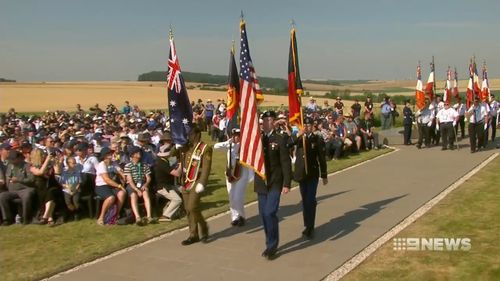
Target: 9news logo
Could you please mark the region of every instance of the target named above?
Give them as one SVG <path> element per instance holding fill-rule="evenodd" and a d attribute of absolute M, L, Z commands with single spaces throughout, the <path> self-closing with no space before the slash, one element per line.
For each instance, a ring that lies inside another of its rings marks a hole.
<path fill-rule="evenodd" d="M 469 251 L 471 248 L 471 238 L 393 238 L 393 250 L 400 251 Z"/>

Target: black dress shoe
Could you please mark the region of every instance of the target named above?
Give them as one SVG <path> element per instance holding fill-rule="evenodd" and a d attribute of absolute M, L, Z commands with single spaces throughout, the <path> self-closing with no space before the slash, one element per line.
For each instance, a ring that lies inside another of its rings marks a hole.
<path fill-rule="evenodd" d="M 201 242 L 205 244 L 208 243 L 208 235 L 204 236 L 203 235 L 200 239 Z"/>
<path fill-rule="evenodd" d="M 243 217 L 239 217 L 238 221 L 237 222 L 237 226 L 241 227 L 245 225 L 245 219 Z"/>
<path fill-rule="evenodd" d="M 189 238 L 181 242 L 182 246 L 183 244 L 184 246 L 193 244 L 198 242 L 201 240 L 197 237 L 189 237 Z"/>
<path fill-rule="evenodd" d="M 302 233 L 304 237 L 308 238 L 306 239 L 311 239 L 312 237 L 313 232 L 313 228 L 307 227 L 303 230 L 303 232 Z"/>
<path fill-rule="evenodd" d="M 268 255 L 268 249 L 266 249 L 262 252 L 261 256 L 263 257 L 267 257 Z"/>
<path fill-rule="evenodd" d="M 237 226 L 239 222 L 239 220 L 238 222 L 239 218 L 235 220 L 234 219 L 231 223 L 232 226 Z"/>
<path fill-rule="evenodd" d="M 277 256 L 277 250 L 275 249 L 273 250 L 267 250 L 267 255 L 264 257 L 268 260 L 274 260 Z"/>

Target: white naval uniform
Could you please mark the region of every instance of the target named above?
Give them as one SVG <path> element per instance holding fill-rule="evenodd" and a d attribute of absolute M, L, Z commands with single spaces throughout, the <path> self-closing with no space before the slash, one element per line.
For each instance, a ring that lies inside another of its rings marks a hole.
<path fill-rule="evenodd" d="M 244 206 L 245 192 L 246 187 L 249 183 L 253 181 L 254 177 L 254 171 L 247 168 L 240 164 L 240 177 L 238 180 L 231 182 L 228 181 L 227 176 L 226 179 L 227 191 L 228 191 L 230 207 L 232 221 L 234 221 L 240 217 L 245 218 Z M 227 150 L 227 163 L 231 158 L 231 167 L 234 167 L 239 156 L 239 149 L 240 145 L 239 143 L 230 145 L 231 139 L 227 141 L 214 144 L 214 150 L 222 149 Z M 231 151 L 228 150 L 231 146 Z"/>

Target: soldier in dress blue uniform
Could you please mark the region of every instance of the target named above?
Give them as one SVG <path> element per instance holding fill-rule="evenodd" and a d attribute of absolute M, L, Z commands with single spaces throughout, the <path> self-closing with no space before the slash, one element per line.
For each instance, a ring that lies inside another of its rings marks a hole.
<path fill-rule="evenodd" d="M 325 156 L 325 146 L 322 136 L 313 133 L 313 122 L 312 118 L 305 118 L 304 123 L 304 129 L 299 131 L 297 135 L 292 137 L 293 144 L 297 146 L 294 175 L 294 179 L 299 183 L 302 200 L 304 226 L 305 228 L 302 233 L 307 239 L 311 239 L 313 235 L 314 229 L 317 203 L 316 198 L 316 194 L 320 176 L 325 186 L 328 182 L 327 173 L 327 166 Z M 304 141 L 305 143 L 305 155 L 304 152 Z"/>
<path fill-rule="evenodd" d="M 265 161 L 265 168 L 266 178 L 265 180 L 258 176 L 255 177 L 254 186 L 254 190 L 258 195 L 259 213 L 262 219 L 266 238 L 266 248 L 261 255 L 270 260 L 275 258 L 279 241 L 279 231 L 277 214 L 280 201 L 280 195 L 288 193 L 290 188 L 291 180 L 291 161 L 288 147 L 285 138 L 276 132 L 274 126 L 274 122 L 277 114 L 273 111 L 267 111 L 262 114 L 263 123 L 262 126 L 263 130 L 262 135 L 263 149 Z"/>

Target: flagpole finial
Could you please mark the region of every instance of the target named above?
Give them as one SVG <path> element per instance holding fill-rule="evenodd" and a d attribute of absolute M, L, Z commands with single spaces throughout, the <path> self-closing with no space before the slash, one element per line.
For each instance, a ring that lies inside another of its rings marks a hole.
<path fill-rule="evenodd" d="M 169 31 L 169 39 L 173 39 L 173 31 L 172 24 L 170 24 Z"/>
<path fill-rule="evenodd" d="M 233 38 L 232 41 L 231 51 L 234 55 L 235 51 L 235 41 Z"/>
<path fill-rule="evenodd" d="M 240 18 L 243 22 L 244 18 L 244 14 L 242 9 L 241 11 Z"/>
<path fill-rule="evenodd" d="M 294 28 L 295 30 L 295 23 L 294 19 L 292 19 L 290 20 L 290 24 L 293 30 Z"/>

